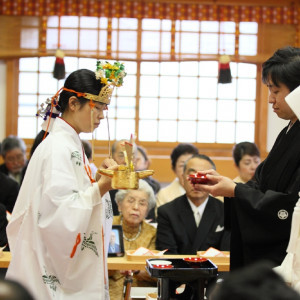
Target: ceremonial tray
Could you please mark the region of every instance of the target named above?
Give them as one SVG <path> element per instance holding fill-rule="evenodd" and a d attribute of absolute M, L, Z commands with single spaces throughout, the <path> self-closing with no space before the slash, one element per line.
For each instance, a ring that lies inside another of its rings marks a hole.
<path fill-rule="evenodd" d="M 184 259 L 168 259 L 168 261 L 171 261 L 173 266 L 171 269 L 170 267 L 166 268 L 157 267 L 157 262 L 160 259 L 146 259 L 146 269 L 151 277 L 161 278 L 165 277 L 176 280 L 181 281 L 185 281 L 194 280 L 198 277 L 208 278 L 215 277 L 218 272 L 217 266 L 208 259 L 204 261 L 198 262 L 189 262 Z M 155 261 L 155 265 L 152 264 L 151 261 Z"/>

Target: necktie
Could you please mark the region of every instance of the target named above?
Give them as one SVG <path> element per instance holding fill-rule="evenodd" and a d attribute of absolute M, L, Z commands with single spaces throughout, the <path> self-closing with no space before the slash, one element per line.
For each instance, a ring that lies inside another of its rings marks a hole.
<path fill-rule="evenodd" d="M 196 226 L 198 227 L 200 222 L 201 216 L 199 211 L 197 210 L 194 215 L 195 217 Z"/>

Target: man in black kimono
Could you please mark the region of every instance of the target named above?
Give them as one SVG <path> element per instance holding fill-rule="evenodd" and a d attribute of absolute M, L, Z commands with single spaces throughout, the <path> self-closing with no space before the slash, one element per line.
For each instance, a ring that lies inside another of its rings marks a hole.
<path fill-rule="evenodd" d="M 197 189 L 208 192 L 215 196 L 220 195 L 225 196 L 225 222 L 225 226 L 229 226 L 231 230 L 231 254 L 230 259 L 231 269 L 239 268 L 259 260 L 266 259 L 270 261 L 275 265 L 280 265 L 285 256 L 290 234 L 293 209 L 298 199 L 298 193 L 300 189 L 300 123 L 296 116 L 285 101 L 285 97 L 300 84 L 300 48 L 286 47 L 276 51 L 273 56 L 264 63 L 262 75 L 263 81 L 269 88 L 269 102 L 272 106 L 273 110 L 280 118 L 289 121 L 286 127 L 280 132 L 270 153 L 257 169 L 253 180 L 245 184 L 237 183 L 226 177 L 221 176 L 213 170 L 208 170 L 202 173 L 207 175 L 210 181 L 207 185 L 196 185 Z"/>

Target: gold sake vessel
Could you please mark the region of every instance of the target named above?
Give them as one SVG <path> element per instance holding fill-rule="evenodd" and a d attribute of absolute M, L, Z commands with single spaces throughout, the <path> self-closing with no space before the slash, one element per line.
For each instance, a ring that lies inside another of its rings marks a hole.
<path fill-rule="evenodd" d="M 115 189 L 138 189 L 139 187 L 139 180 L 152 175 L 154 174 L 154 170 L 133 171 L 127 168 L 123 170 L 122 169 L 116 170 L 99 169 L 98 172 L 99 174 L 104 175 L 111 177 L 112 177 L 112 188 Z M 119 166 L 122 167 L 124 166 Z"/>
<path fill-rule="evenodd" d="M 149 170 L 135 171 L 133 163 L 133 153 L 132 149 L 133 147 L 133 143 L 132 138 L 130 142 L 124 142 L 124 149 L 123 151 L 126 165 L 120 165 L 117 170 L 100 169 L 99 168 L 97 172 L 102 175 L 112 177 L 112 189 L 139 189 L 139 179 L 145 178 L 154 174 L 154 170 Z"/>

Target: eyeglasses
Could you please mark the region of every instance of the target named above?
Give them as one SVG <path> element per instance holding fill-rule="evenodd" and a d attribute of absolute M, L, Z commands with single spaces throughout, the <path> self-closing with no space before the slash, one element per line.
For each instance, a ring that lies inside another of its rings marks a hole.
<path fill-rule="evenodd" d="M 5 157 L 5 162 L 11 163 L 18 162 L 23 162 L 24 160 L 24 155 L 22 154 L 18 154 L 20 155 Z"/>
<path fill-rule="evenodd" d="M 137 202 L 137 205 L 141 207 L 145 207 L 148 206 L 148 202 L 145 200 L 140 200 L 130 197 L 126 199 L 124 199 L 128 204 L 133 205 L 135 206 Z"/>

